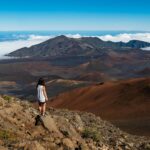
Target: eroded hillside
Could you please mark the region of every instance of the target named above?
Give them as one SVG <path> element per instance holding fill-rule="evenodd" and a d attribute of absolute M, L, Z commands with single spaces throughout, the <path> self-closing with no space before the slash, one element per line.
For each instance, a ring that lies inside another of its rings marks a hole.
<path fill-rule="evenodd" d="M 5 96 L 0 96 L 0 149 L 14 149 L 21 150 L 19 149 L 34 150 L 118 150 L 122 150 L 126 149 L 131 150 L 142 150 L 150 148 L 150 139 L 143 137 L 133 136 L 121 131 L 108 122 L 104 121 L 100 118 L 90 113 L 76 112 L 66 110 L 62 110 L 58 109 L 48 108 L 46 115 L 43 117 L 37 117 L 38 111 L 32 107 L 32 104 L 26 101 L 22 101 L 16 98 L 3 95 Z"/>

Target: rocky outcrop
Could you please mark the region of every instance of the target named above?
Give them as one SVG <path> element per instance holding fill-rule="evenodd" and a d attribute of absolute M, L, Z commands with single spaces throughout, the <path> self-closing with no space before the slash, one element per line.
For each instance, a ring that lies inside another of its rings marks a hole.
<path fill-rule="evenodd" d="M 42 150 L 148 150 L 150 147 L 150 139 L 145 137 L 141 137 L 130 135 L 122 131 L 106 121 L 104 121 L 100 118 L 90 113 L 83 112 L 79 112 L 49 108 L 48 108 L 45 116 L 39 116 L 38 111 L 32 107 L 32 104 L 28 102 L 24 102 L 16 98 L 11 97 L 7 96 L 0 96 L 0 145 L 1 145 L 0 149 L 11 149 Z"/>

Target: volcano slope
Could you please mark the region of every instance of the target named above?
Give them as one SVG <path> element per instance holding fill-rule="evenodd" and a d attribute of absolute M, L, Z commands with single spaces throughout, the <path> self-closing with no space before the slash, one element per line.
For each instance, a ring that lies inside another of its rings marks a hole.
<path fill-rule="evenodd" d="M 108 122 L 104 121 L 100 118 L 91 113 L 70 111 L 50 108 L 47 111 L 45 116 L 40 117 L 39 121 L 37 121 L 38 116 L 39 112 L 35 109 L 34 109 L 32 104 L 27 101 L 23 101 L 14 97 L 4 95 L 0 97 L 0 149 L 3 150 L 65 150 L 126 150 L 148 150 L 150 146 L 150 138 L 135 136 L 126 133 L 120 130 Z"/>
<path fill-rule="evenodd" d="M 101 83 L 86 87 L 82 88 L 76 89 L 70 92 L 66 92 L 57 96 L 49 102 L 49 106 L 51 106 L 57 108 L 65 108 L 73 110 L 77 110 L 91 112 L 102 117 L 104 119 L 112 121 L 114 123 L 123 129 L 134 134 L 146 135 L 150 135 L 150 82 L 150 78 L 138 78 L 136 79 L 132 79 L 114 82 L 111 82 Z"/>

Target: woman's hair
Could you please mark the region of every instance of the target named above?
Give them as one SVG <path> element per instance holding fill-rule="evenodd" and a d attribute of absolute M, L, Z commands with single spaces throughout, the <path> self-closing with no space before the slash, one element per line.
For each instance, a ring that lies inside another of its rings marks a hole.
<path fill-rule="evenodd" d="M 36 88 L 39 86 L 37 85 L 41 85 L 45 86 L 45 82 L 43 78 L 39 78 Z"/>

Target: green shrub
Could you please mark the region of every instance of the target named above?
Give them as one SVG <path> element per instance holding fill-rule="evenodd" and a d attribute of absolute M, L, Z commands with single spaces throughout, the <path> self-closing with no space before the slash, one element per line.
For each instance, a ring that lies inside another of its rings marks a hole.
<path fill-rule="evenodd" d="M 100 141 L 101 136 L 100 135 L 96 129 L 94 128 L 85 128 L 82 133 L 82 137 L 85 138 L 89 138 L 94 139 L 92 140 L 97 142 Z"/>
<path fill-rule="evenodd" d="M 10 96 L 4 95 L 3 98 L 5 100 L 9 102 L 10 102 L 12 98 Z"/>
<path fill-rule="evenodd" d="M 9 131 L 5 130 L 0 130 L 0 139 L 8 142 L 8 141 L 11 142 L 16 142 L 17 140 L 17 138 L 15 134 Z"/>
<path fill-rule="evenodd" d="M 7 140 L 10 136 L 9 132 L 8 132 L 4 130 L 0 131 L 0 138 L 2 139 L 6 139 Z"/>

